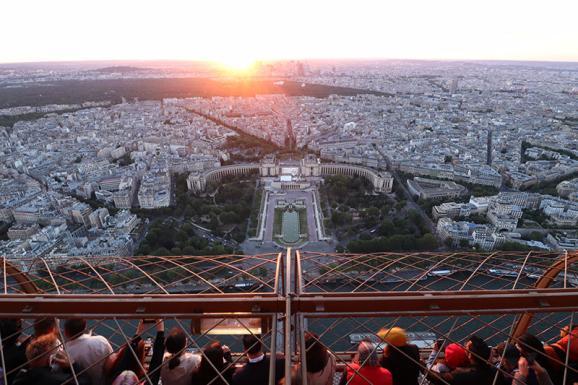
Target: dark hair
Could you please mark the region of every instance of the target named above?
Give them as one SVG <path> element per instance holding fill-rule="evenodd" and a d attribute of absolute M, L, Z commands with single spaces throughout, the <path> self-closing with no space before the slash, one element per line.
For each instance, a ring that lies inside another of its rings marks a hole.
<path fill-rule="evenodd" d="M 171 370 L 180 365 L 180 356 L 182 352 L 186 346 L 186 336 L 182 329 L 177 327 L 173 327 L 170 332 L 166 339 L 165 344 L 167 351 L 172 354 L 172 357 L 170 358 L 168 368 Z"/>
<path fill-rule="evenodd" d="M 213 380 L 213 378 L 218 377 L 218 373 L 223 371 L 225 365 L 224 362 L 224 353 L 221 345 L 219 341 L 213 341 L 205 346 L 203 350 L 204 355 L 203 356 L 197 373 L 199 377 L 207 380 L 207 383 Z M 212 382 L 220 383 L 222 382 L 218 379 Z"/>
<path fill-rule="evenodd" d="M 243 336 L 243 346 L 245 351 L 249 354 L 256 354 L 262 351 L 262 346 L 258 336 L 252 334 L 248 334 L 248 335 Z"/>
<path fill-rule="evenodd" d="M 305 332 L 305 346 L 306 350 L 305 355 L 307 372 L 312 373 L 316 373 L 322 371 L 325 367 L 329 358 L 329 356 L 326 347 L 322 343 L 318 341 L 318 336 L 310 332 Z"/>
<path fill-rule="evenodd" d="M 500 343 L 493 347 L 492 350 L 493 354 L 497 355 L 498 356 L 502 356 L 507 346 L 508 346 L 506 342 L 500 342 Z"/>
<path fill-rule="evenodd" d="M 4 347 L 15 345 L 22 331 L 22 321 L 19 319 L 0 319 L 0 333 Z"/>
<path fill-rule="evenodd" d="M 505 350 L 503 358 L 509 362 L 513 367 L 516 367 L 519 359 L 520 357 L 520 353 L 518 349 L 513 345 L 506 345 Z"/>
<path fill-rule="evenodd" d="M 472 356 L 475 363 L 488 365 L 491 354 L 491 350 L 485 341 L 479 336 L 473 335 L 468 340 L 471 344 L 468 350 L 472 353 Z"/>
<path fill-rule="evenodd" d="M 57 328 L 56 322 L 56 318 L 42 318 L 34 321 L 34 332 L 36 337 L 37 337 L 51 333 L 52 331 L 53 330 Z"/>
<path fill-rule="evenodd" d="M 518 343 L 521 349 L 521 355 L 527 358 L 529 355 L 533 355 L 538 363 L 543 367 L 548 370 L 550 369 L 550 365 L 543 346 L 542 342 L 535 336 L 529 333 L 525 333 L 518 339 Z"/>
<path fill-rule="evenodd" d="M 72 319 L 67 319 L 64 324 L 64 329 L 68 337 L 75 338 L 81 335 L 86 329 L 87 324 L 85 319 L 79 318 L 74 318 Z"/>

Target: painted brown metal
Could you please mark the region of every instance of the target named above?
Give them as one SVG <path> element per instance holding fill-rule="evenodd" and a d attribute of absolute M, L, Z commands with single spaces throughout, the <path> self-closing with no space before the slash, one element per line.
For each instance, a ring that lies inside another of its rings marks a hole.
<path fill-rule="evenodd" d="M 197 294 L 189 295 L 68 295 L 8 295 L 0 296 L 0 307 L 4 316 L 24 316 L 32 318 L 49 316 L 60 317 L 66 317 L 79 316 L 97 318 L 131 318 L 156 317 L 160 318 L 176 316 L 201 316 L 208 313 L 212 314 L 233 313 L 240 316 L 244 313 L 248 316 L 258 314 L 280 313 L 284 311 L 285 302 L 284 298 L 273 295 L 265 295 L 261 296 L 236 294 L 201 295 Z"/>
<path fill-rule="evenodd" d="M 562 272 L 577 274 L 577 269 L 570 270 L 569 266 L 578 260 L 578 253 L 562 256 L 551 253 L 539 255 L 531 253 L 517 254 L 512 258 L 510 253 L 477 254 L 469 253 L 442 254 L 438 253 L 382 253 L 359 255 L 304 253 L 289 250 L 274 255 L 274 259 L 263 263 L 276 263 L 274 283 L 244 270 L 243 266 L 230 268 L 237 274 L 227 279 L 231 282 L 244 277 L 274 291 L 248 292 L 228 292 L 212 282 L 212 270 L 230 266 L 226 261 L 213 261 L 217 268 L 198 267 L 183 257 L 161 257 L 147 265 L 138 264 L 138 258 L 118 260 L 141 274 L 133 282 L 147 281 L 158 294 L 127 294 L 124 287 L 116 291 L 111 272 L 81 257 L 84 266 L 77 268 L 72 265 L 70 278 L 42 259 L 44 275 L 35 276 L 35 270 L 29 266 L 30 276 L 3 258 L 4 294 L 0 294 L 0 314 L 5 317 L 31 318 L 48 317 L 81 317 L 96 319 L 114 320 L 118 331 L 128 343 L 128 337 L 118 319 L 173 318 L 180 325 L 179 317 L 191 319 L 194 331 L 200 333 L 199 318 L 261 318 L 263 330 L 271 336 L 271 352 L 283 345 L 287 357 L 294 358 L 296 346 L 305 351 L 303 330 L 318 318 L 335 318 L 338 323 L 344 320 L 353 324 L 358 332 L 375 333 L 360 317 L 390 317 L 392 326 L 403 317 L 408 317 L 414 323 L 407 326 L 408 330 L 426 329 L 450 341 L 455 326 L 474 325 L 476 333 L 481 330 L 515 340 L 532 322 L 533 315 L 543 313 L 544 318 L 559 312 L 574 312 L 578 307 L 578 287 L 549 288 Z M 346 275 L 339 271 L 339 264 L 309 281 L 301 263 L 317 255 L 334 257 L 343 264 L 352 261 L 370 271 L 365 277 L 356 274 Z M 167 270 L 178 268 L 219 293 L 171 294 L 175 282 L 158 276 L 163 272 L 155 263 L 165 263 Z M 467 278 L 459 277 L 443 290 L 432 290 L 431 283 L 420 285 L 436 268 L 443 267 L 448 260 L 456 266 L 466 266 Z M 380 291 L 380 286 L 373 287 L 371 280 L 383 273 L 391 274 L 401 268 L 416 269 L 417 273 L 401 279 L 400 284 L 389 291 Z M 488 277 L 488 269 L 510 261 L 515 267 L 516 280 Z M 337 291 L 347 285 L 317 285 L 323 277 L 330 277 L 332 272 L 340 273 L 343 280 L 356 289 Z M 449 333 L 434 322 L 425 322 L 432 315 L 455 316 Z M 492 282 L 503 280 L 494 286 L 501 289 L 487 289 L 481 284 L 469 285 L 479 274 Z M 521 277 L 536 271 L 544 272 L 532 288 L 532 280 L 521 281 Z M 291 384 L 291 359 L 286 359 L 286 384 Z M 379 259 L 377 267 L 367 263 L 367 257 Z M 512 322 L 510 314 L 522 314 L 517 322 Z M 506 329 L 499 321 L 509 319 Z M 282 335 L 284 340 L 276 342 L 277 334 Z M 49 293 L 43 293 L 38 286 L 43 287 Z M 248 265 L 254 269 L 261 265 Z M 275 374 L 271 371 L 270 383 Z M 257 256 L 247 258 L 262 259 Z"/>
<path fill-rule="evenodd" d="M 368 316 L 380 314 L 427 315 L 440 314 L 482 314 L 525 313 L 515 325 L 514 336 L 522 334 L 531 322 L 533 312 L 572 311 L 578 307 L 578 288 L 548 288 L 558 275 L 578 259 L 578 252 L 556 260 L 536 283 L 536 289 L 464 290 L 443 291 L 335 292 L 324 292 L 316 293 L 304 291 L 302 287 L 301 264 L 302 258 L 308 254 L 297 251 L 294 268 L 292 258 L 282 258 L 280 252 L 276 257 L 277 266 L 275 279 L 282 279 L 284 290 L 271 293 L 164 294 L 43 294 L 28 276 L 7 260 L 3 260 L 4 275 L 17 282 L 24 294 L 0 294 L 0 306 L 3 315 L 37 317 L 49 315 L 60 317 L 71 316 L 140 318 L 144 316 L 178 316 L 197 317 L 207 313 L 214 314 L 239 313 L 247 315 L 285 313 L 287 302 L 291 301 L 290 314 L 303 313 L 313 317 L 346 316 Z M 497 252 L 488 256 L 477 254 L 482 260 L 470 277 Z M 161 288 L 162 284 L 154 280 L 149 273 L 142 273 Z M 97 273 L 98 278 L 107 285 L 106 279 Z M 449 257 L 438 253 L 444 262 Z M 428 268 L 420 277 L 428 275 Z M 294 269 L 295 274 L 286 274 Z M 291 286 L 290 293 L 285 292 Z"/>
<path fill-rule="evenodd" d="M 6 287 L 6 277 L 10 276 L 11 278 L 15 279 L 18 284 L 23 292 L 31 294 L 34 293 L 40 293 L 41 291 L 30 279 L 27 274 L 23 273 L 15 266 L 11 263 L 3 256 L 3 267 L 5 278 L 5 289 Z"/>
<path fill-rule="evenodd" d="M 293 300 L 295 311 L 318 317 L 340 315 L 344 316 L 359 316 L 366 317 L 372 314 L 402 314 L 410 316 L 421 315 L 431 315 L 488 314 L 517 313 L 524 312 L 530 309 L 537 312 L 571 311 L 578 308 L 578 289 L 509 290 L 467 291 L 443 292 L 408 292 L 376 293 L 359 293 L 342 295 L 329 293 L 319 294 L 303 294 Z"/>
<path fill-rule="evenodd" d="M 447 314 L 485 314 L 520 313 L 529 310 L 537 312 L 571 311 L 578 308 L 578 288 L 565 289 L 503 290 L 438 292 L 353 293 L 349 294 L 331 293 L 291 295 L 291 314 L 304 313 L 318 317 L 340 314 L 344 316 L 364 316 L 389 313 L 410 315 Z M 288 297 L 271 294 L 263 295 L 223 293 L 224 294 L 118 295 L 41 295 L 11 294 L 0 296 L 0 306 L 3 315 L 20 316 L 50 316 L 62 317 L 76 315 L 95 317 L 120 317 L 124 318 L 161 317 L 168 315 L 175 316 L 199 316 L 209 313 L 228 313 L 265 314 L 285 312 L 285 308 Z"/>
<path fill-rule="evenodd" d="M 564 255 L 542 274 L 542 276 L 536 281 L 535 286 L 538 289 L 548 288 L 560 273 L 566 269 L 570 265 L 578 261 L 578 251 L 571 254 Z M 519 337 L 526 332 L 532 320 L 534 314 L 531 312 L 525 312 L 518 320 L 514 328 L 512 335 L 514 338 Z M 577 304 L 573 310 L 578 309 L 578 304 Z M 568 290 L 567 288 L 562 290 Z"/>

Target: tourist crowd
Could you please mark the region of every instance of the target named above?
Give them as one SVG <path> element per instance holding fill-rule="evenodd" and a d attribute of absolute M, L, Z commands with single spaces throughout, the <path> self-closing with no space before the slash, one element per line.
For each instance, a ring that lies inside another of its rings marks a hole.
<path fill-rule="evenodd" d="M 86 321 L 78 318 L 65 320 L 61 331 L 57 321 L 51 317 L 34 321 L 34 332 L 32 336 L 23 336 L 21 321 L 16 319 L 0 320 L 0 329 L 2 353 L 0 364 L 0 385 L 55 385 L 64 383 L 82 385 L 266 385 L 270 383 L 286 385 L 284 356 L 272 356 L 264 353 L 261 339 L 253 334 L 243 336 L 244 361 L 235 362 L 229 348 L 216 340 L 208 344 L 200 352 L 192 353 L 187 348 L 189 341 L 183 328 L 174 327 L 165 335 L 163 320 L 141 320 L 134 337 L 115 351 L 107 339 L 87 331 Z M 337 382 L 341 385 L 397 385 L 440 384 L 463 385 L 560 385 L 578 383 L 578 327 L 569 326 L 563 329 L 559 340 L 552 344 L 543 344 L 535 335 L 527 334 L 491 348 L 480 336 L 471 336 L 463 345 L 437 340 L 426 360 L 419 348 L 410 342 L 404 330 L 398 327 L 380 330 L 377 334 L 382 343 L 377 344 L 369 339 L 361 340 L 350 362 L 346 362 L 329 351 L 314 333 L 305 332 L 305 355 L 291 370 L 291 384 L 302 385 L 305 373 L 308 385 L 332 385 Z M 154 321 L 156 335 L 149 355 L 143 336 L 148 324 L 151 328 Z M 272 366 L 274 375 L 269 377 Z"/>

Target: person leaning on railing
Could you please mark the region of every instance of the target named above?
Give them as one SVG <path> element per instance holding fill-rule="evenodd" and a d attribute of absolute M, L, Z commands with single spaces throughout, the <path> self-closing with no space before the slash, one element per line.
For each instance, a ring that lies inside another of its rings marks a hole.
<path fill-rule="evenodd" d="M 275 385 L 285 376 L 285 361 L 283 357 L 271 357 L 265 354 L 262 350 L 262 344 L 259 337 L 251 334 L 243 336 L 243 346 L 247 356 L 248 362 L 233 375 L 233 385 L 269 385 L 269 377 L 270 359 L 275 359 Z"/>
<path fill-rule="evenodd" d="M 51 335 L 55 336 L 54 349 L 58 350 L 62 350 L 62 343 L 60 339 L 59 324 L 57 319 L 53 317 L 44 318 L 36 319 L 33 324 L 34 333 L 33 338 L 34 339 L 38 338 L 45 335 Z"/>
<path fill-rule="evenodd" d="M 28 360 L 28 368 L 20 371 L 14 380 L 13 385 L 59 385 L 65 383 L 75 383 L 72 370 L 76 373 L 82 373 L 82 367 L 76 363 L 73 363 L 63 350 L 56 351 L 55 346 L 57 343 L 56 337 L 52 334 L 45 334 L 31 341 L 26 350 L 26 356 Z M 76 380 L 79 385 L 90 385 L 90 378 L 84 374 L 76 374 Z"/>
<path fill-rule="evenodd" d="M 193 373 L 197 371 L 199 367 L 201 359 L 199 355 L 190 353 L 186 351 L 187 343 L 187 338 L 185 333 L 180 327 L 173 327 L 170 331 L 165 341 L 166 353 L 163 360 L 163 364 L 161 370 L 161 378 L 163 384 L 174 385 L 191 385 Z"/>
<path fill-rule="evenodd" d="M 334 355 L 330 353 L 326 347 L 319 341 L 318 336 L 310 332 L 305 332 L 304 338 L 305 340 L 305 350 L 304 357 L 306 365 L 307 375 L 307 385 L 332 385 L 336 370 L 336 359 Z M 302 383 L 302 371 L 301 364 L 297 364 L 292 370 L 292 383 Z M 281 384 L 285 383 L 282 379 Z"/>
<path fill-rule="evenodd" d="M 467 366 L 469 362 L 465 348 L 459 344 L 455 343 L 451 343 L 444 347 L 442 341 L 436 341 L 427 360 L 426 365 L 431 371 L 442 373 L 449 372 L 459 367 Z M 442 358 L 441 349 L 444 348 Z"/>
<path fill-rule="evenodd" d="M 380 365 L 376 346 L 372 342 L 366 341 L 362 341 L 358 346 L 357 353 L 352 363 L 347 365 L 341 378 L 339 385 L 390 385 L 394 384 L 391 372 Z"/>
<path fill-rule="evenodd" d="M 393 385 L 418 385 L 418 378 L 422 367 L 420 356 L 419 349 L 416 345 L 409 343 L 405 330 L 399 327 L 394 327 L 390 329 L 382 329 L 378 332 L 378 336 L 387 344 L 380 362 L 381 366 L 389 370 L 393 377 Z"/>
<path fill-rule="evenodd" d="M 106 379 L 105 368 L 110 367 L 113 359 L 112 355 L 113 351 L 112 347 L 106 338 L 102 336 L 93 335 L 85 329 L 87 325 L 86 320 L 78 318 L 68 319 L 64 322 L 64 335 L 66 339 L 65 345 L 66 351 L 73 360 L 86 369 L 88 375 L 91 379 L 92 385 L 106 385 Z"/>
<path fill-rule="evenodd" d="M 143 374 L 140 380 L 134 369 L 140 367 L 144 367 L 144 360 L 139 357 L 138 362 L 133 352 L 139 352 L 142 346 L 142 335 L 145 330 L 145 322 L 140 320 L 135 336 L 130 340 L 130 346 L 125 346 L 125 351 L 121 358 L 117 363 L 115 367 L 115 375 L 113 385 L 126 385 L 142 383 L 148 385 L 158 385 L 161 372 L 160 368 L 163 360 L 165 339 L 164 336 L 164 322 L 161 320 L 155 320 L 156 330 L 156 335 L 153 347 L 153 352 L 146 376 Z M 147 376 L 150 380 L 150 384 L 146 380 Z"/>
<path fill-rule="evenodd" d="M 546 369 L 545 369 L 539 364 L 537 360 L 529 362 L 525 357 L 521 356 L 518 362 L 518 371 L 515 373 L 514 378 L 512 385 L 526 385 L 530 384 L 543 385 L 554 385 L 550 378 Z"/>
<path fill-rule="evenodd" d="M 32 338 L 28 336 L 21 341 L 20 340 L 22 332 L 22 321 L 19 319 L 2 319 L 0 322 L 0 334 L 2 337 L 2 350 L 4 361 L 3 371 L 7 379 L 7 385 L 11 385 L 18 372 L 18 369 L 23 367 L 27 364 L 26 352 L 26 348 Z M 2 362 L 0 360 L 0 367 L 2 366 Z M 4 379 L 2 374 L 1 380 Z"/>
<path fill-rule="evenodd" d="M 578 326 L 569 325 L 563 328 L 560 333 L 560 339 L 549 345 L 544 345 L 544 352 L 548 355 L 551 367 L 551 368 L 555 373 L 552 381 L 562 383 L 564 378 L 564 372 L 566 372 L 566 384 L 571 384 L 578 383 Z M 567 354 L 568 356 L 568 368 L 565 367 L 566 359 Z"/>
<path fill-rule="evenodd" d="M 214 341 L 205 346 L 198 371 L 192 374 L 192 385 L 230 385 L 232 382 L 232 378 L 234 370 L 231 353 L 227 346 L 222 346 L 220 342 Z"/>
<path fill-rule="evenodd" d="M 525 333 L 517 339 L 516 347 L 518 348 L 522 357 L 527 361 L 529 368 L 529 374 L 526 376 L 528 383 L 540 383 L 537 378 L 538 373 L 534 369 L 535 365 L 540 371 L 544 370 L 553 383 L 557 384 L 561 384 L 562 382 L 558 372 L 553 368 L 542 343 L 537 337 L 529 333 Z M 522 363 L 521 359 L 518 364 Z"/>
<path fill-rule="evenodd" d="M 305 336 L 305 346 L 306 350 L 305 354 L 307 373 L 307 385 L 332 385 L 334 376 L 336 369 L 336 360 L 334 355 L 330 353 L 324 345 L 320 342 L 315 334 L 306 331 Z"/>
<path fill-rule="evenodd" d="M 427 370 L 426 375 L 431 383 L 440 385 L 444 384 L 457 385 L 493 385 L 496 372 L 496 368 L 489 363 L 491 350 L 484 340 L 475 335 L 470 337 L 465 346 L 468 353 L 469 364 L 465 367 L 459 367 L 449 372 L 443 373 L 437 373 Z"/>
<path fill-rule="evenodd" d="M 503 342 L 494 347 L 492 350 L 495 360 L 491 362 L 499 369 L 495 385 L 511 385 L 515 376 L 518 371 L 518 363 L 521 356 L 519 351 L 514 345 Z"/>

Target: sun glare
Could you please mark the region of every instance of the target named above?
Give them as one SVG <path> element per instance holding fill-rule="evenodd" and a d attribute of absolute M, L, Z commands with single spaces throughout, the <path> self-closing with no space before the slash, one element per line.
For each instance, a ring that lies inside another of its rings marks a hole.
<path fill-rule="evenodd" d="M 233 55 L 229 57 L 224 57 L 218 60 L 218 63 L 222 66 L 224 70 L 234 73 L 247 73 L 251 71 L 254 67 L 256 63 L 255 59 L 248 56 L 238 55 Z"/>

